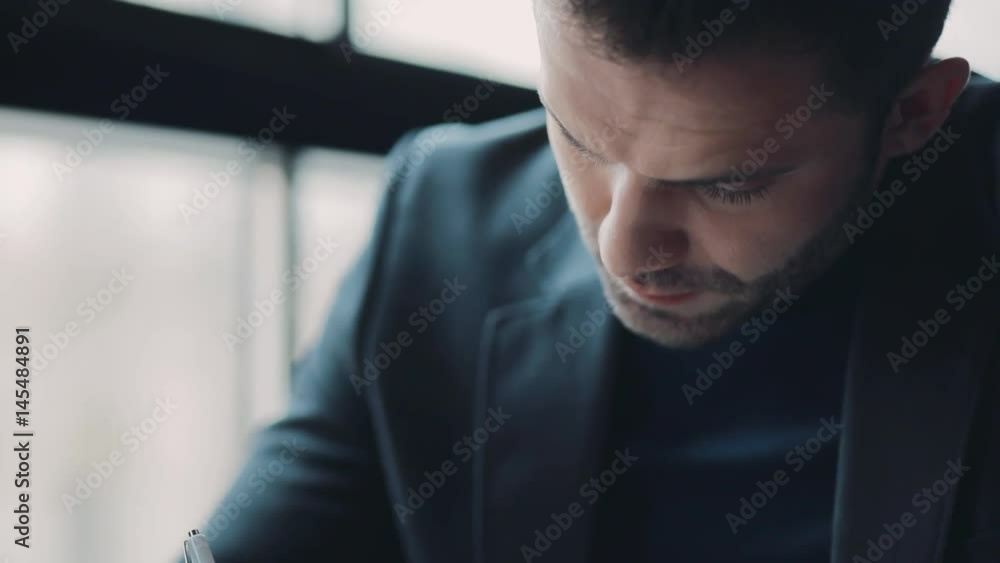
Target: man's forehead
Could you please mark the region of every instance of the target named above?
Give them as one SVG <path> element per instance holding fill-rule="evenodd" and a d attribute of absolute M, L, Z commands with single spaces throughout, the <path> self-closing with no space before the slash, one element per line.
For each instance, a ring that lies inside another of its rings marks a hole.
<path fill-rule="evenodd" d="M 571 130 L 585 136 L 611 124 L 624 136 L 647 136 L 653 133 L 667 131 L 674 135 L 740 140 L 773 133 L 778 122 L 811 100 L 816 90 L 831 91 L 825 83 L 811 84 L 802 69 L 785 66 L 776 67 L 767 60 L 727 61 L 721 57 L 706 63 L 686 76 L 665 76 L 655 62 L 616 62 L 554 42 L 544 52 L 539 92 L 546 104 Z"/>
<path fill-rule="evenodd" d="M 625 60 L 607 57 L 595 43 L 593 31 L 584 29 L 564 13 L 557 17 L 539 18 L 538 27 L 542 63 L 540 89 L 555 104 L 559 104 L 562 91 L 566 91 L 571 102 L 596 108 L 602 106 L 626 121 L 642 122 L 649 119 L 682 129 L 689 120 L 696 124 L 705 124 L 717 119 L 720 127 L 744 128 L 772 124 L 787 112 L 794 111 L 810 95 L 810 87 L 834 83 L 834 76 L 824 76 L 825 66 L 815 53 L 784 53 L 750 45 L 734 48 L 711 46 L 695 59 L 685 56 L 684 65 L 668 59 Z M 541 5 L 559 4 L 562 0 L 542 0 Z"/>
<path fill-rule="evenodd" d="M 748 150 L 780 142 L 780 152 L 772 157 L 775 165 L 794 163 L 830 139 L 853 135 L 856 120 L 844 120 L 826 104 L 837 94 L 822 84 L 814 87 L 802 80 L 783 83 L 788 91 L 772 88 L 767 93 L 762 86 L 746 92 L 736 92 L 720 77 L 718 86 L 709 85 L 706 72 L 704 92 L 700 87 L 678 91 L 665 81 L 632 72 L 622 74 L 594 72 L 586 79 L 572 67 L 572 61 L 556 59 L 546 63 L 539 92 L 550 113 L 565 125 L 571 136 L 613 161 L 628 163 L 632 169 L 648 177 L 677 179 L 708 177 L 728 167 Z"/>

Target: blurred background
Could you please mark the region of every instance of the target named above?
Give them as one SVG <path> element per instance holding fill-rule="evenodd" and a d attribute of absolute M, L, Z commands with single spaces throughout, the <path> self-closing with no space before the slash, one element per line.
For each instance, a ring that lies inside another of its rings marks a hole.
<path fill-rule="evenodd" d="M 0 30 L 7 36 L 0 57 L 0 336 L 0 365 L 13 376 L 14 327 L 31 326 L 31 550 L 13 546 L 14 489 L 8 484 L 0 494 L 0 563 L 166 563 L 176 555 L 187 530 L 212 519 L 214 506 L 244 459 L 254 431 L 280 417 L 287 404 L 292 367 L 318 335 L 340 279 L 367 240 L 386 175 L 383 156 L 402 132 L 445 121 L 476 123 L 538 106 L 533 89 L 539 62 L 530 2 L 437 0 L 2 0 Z M 997 0 L 958 0 L 937 54 L 965 56 L 983 74 L 1000 79 L 1000 51 L 992 34 L 1000 16 Z M 3 408 L 0 448 L 4 483 L 15 471 L 13 409 Z M 16 387 L 5 374 L 2 390 L 5 405 Z"/>

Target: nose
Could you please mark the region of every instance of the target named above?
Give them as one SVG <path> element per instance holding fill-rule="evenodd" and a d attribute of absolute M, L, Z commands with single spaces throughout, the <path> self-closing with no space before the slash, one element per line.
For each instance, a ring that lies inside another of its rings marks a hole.
<path fill-rule="evenodd" d="M 689 240 L 683 227 L 683 194 L 660 190 L 649 190 L 647 178 L 629 172 L 621 177 L 613 192 L 610 211 L 601 224 L 598 235 L 598 244 L 601 261 L 609 273 L 618 278 L 642 281 L 644 276 L 652 272 L 673 267 L 686 260 L 689 250 Z"/>

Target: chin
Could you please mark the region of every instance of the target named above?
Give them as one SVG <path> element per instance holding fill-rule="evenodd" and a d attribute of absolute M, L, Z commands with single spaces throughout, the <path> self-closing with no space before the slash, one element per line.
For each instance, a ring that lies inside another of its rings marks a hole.
<path fill-rule="evenodd" d="M 659 309 L 653 309 L 637 302 L 623 293 L 605 287 L 605 293 L 615 315 L 626 328 L 637 335 L 661 346 L 673 349 L 693 349 L 716 343 L 746 318 L 751 308 L 748 304 L 737 301 L 728 301 L 711 311 L 691 316 L 684 316 Z"/>

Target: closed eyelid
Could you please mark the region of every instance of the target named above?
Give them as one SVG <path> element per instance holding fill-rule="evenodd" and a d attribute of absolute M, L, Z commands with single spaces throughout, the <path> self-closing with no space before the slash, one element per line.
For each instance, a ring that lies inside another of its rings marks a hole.
<path fill-rule="evenodd" d="M 738 185 L 734 184 L 731 176 L 724 176 L 695 180 L 670 181 L 666 180 L 658 180 L 654 182 L 657 188 L 670 189 L 692 189 L 696 190 L 713 189 L 725 189 L 729 191 L 749 191 L 762 186 L 769 186 L 779 179 L 786 176 L 795 171 L 793 167 L 778 167 L 770 170 L 761 170 Z"/>
<path fill-rule="evenodd" d="M 599 162 L 607 162 L 606 158 L 584 145 L 577 139 L 557 120 L 557 124 L 564 138 L 575 149 L 589 158 Z"/>
<path fill-rule="evenodd" d="M 555 120 L 561 132 L 564 137 L 570 144 L 579 149 L 589 152 L 594 152 L 589 149 L 580 141 L 569 132 L 562 123 L 557 120 Z"/>
<path fill-rule="evenodd" d="M 602 155 L 589 148 L 569 131 L 562 122 L 548 107 L 544 102 L 540 94 L 540 99 L 542 99 L 546 112 L 558 126 L 563 136 L 573 147 L 589 156 L 599 160 L 605 160 Z"/>

